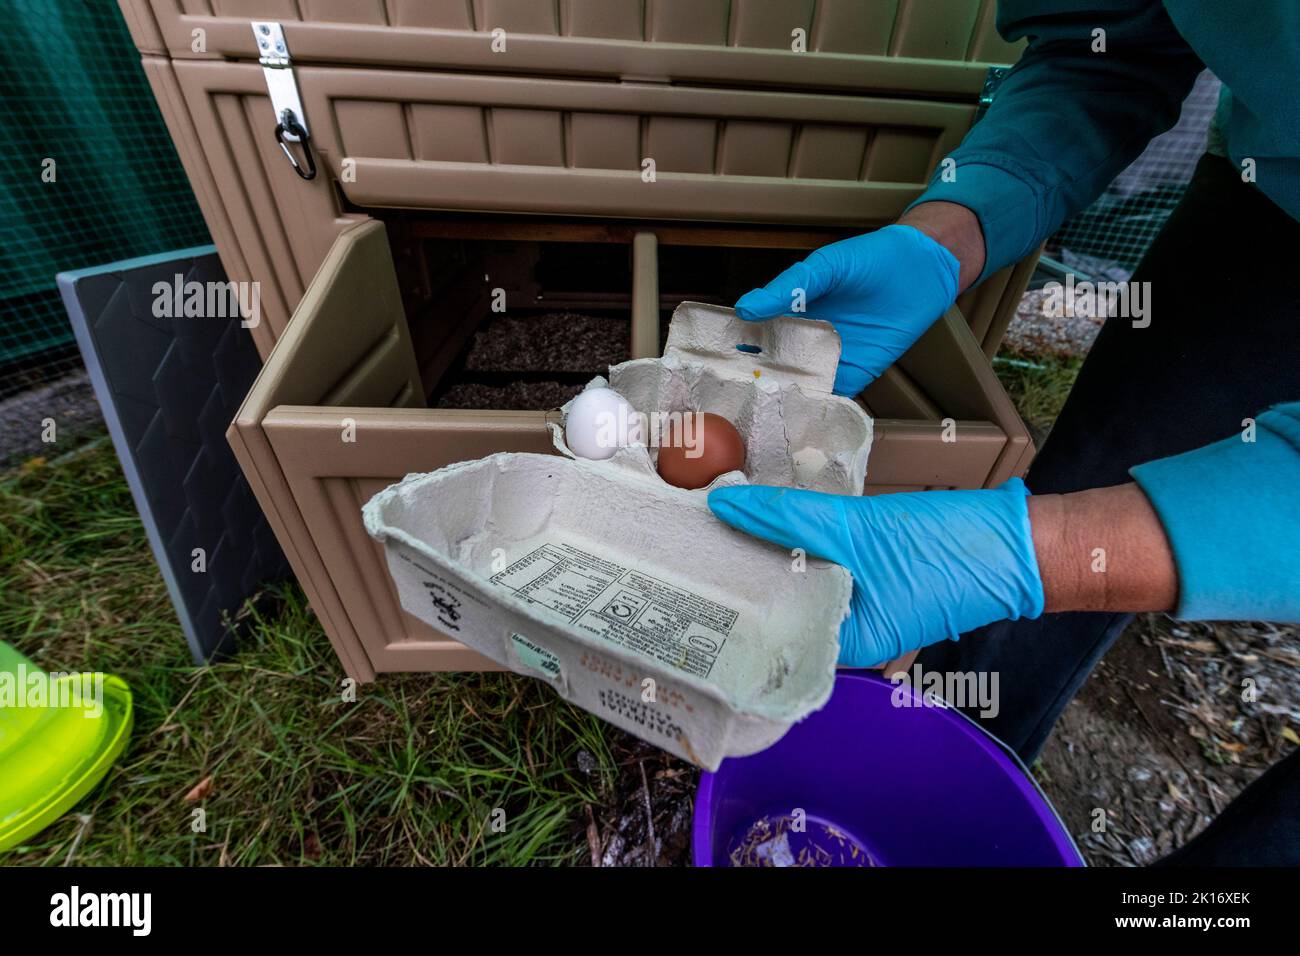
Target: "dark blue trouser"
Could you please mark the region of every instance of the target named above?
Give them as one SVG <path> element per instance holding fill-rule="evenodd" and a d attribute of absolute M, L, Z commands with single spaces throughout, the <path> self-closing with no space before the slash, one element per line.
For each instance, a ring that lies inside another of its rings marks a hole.
<path fill-rule="evenodd" d="M 1300 261 L 1300 224 L 1241 179 L 1230 160 L 1203 156 L 1185 196 L 1135 272 L 1133 281 L 1151 283 L 1150 327 L 1134 328 L 1128 317 L 1107 320 L 1084 363 L 1075 386 L 1026 479 L 1033 493 L 1063 493 L 1127 482 L 1130 466 L 1192 449 L 1240 432 L 1243 420 L 1276 403 L 1300 399 Z M 1000 622 L 923 651 L 920 666 L 938 671 L 999 671 L 1000 711 L 993 719 L 974 718 L 1031 763 L 1041 749 L 1060 713 L 1131 619 L 1131 615 L 1106 613 L 1048 614 L 1034 621 Z M 1170 858 L 1169 863 L 1300 864 L 1300 756 L 1293 753 L 1244 792 L 1210 828 Z"/>

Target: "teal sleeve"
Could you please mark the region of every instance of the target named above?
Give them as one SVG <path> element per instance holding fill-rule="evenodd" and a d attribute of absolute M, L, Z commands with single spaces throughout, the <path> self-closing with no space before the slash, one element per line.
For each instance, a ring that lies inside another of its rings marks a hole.
<path fill-rule="evenodd" d="M 1068 217 L 1091 202 L 1159 134 L 1177 122 L 1182 104 L 1203 64 L 1174 27 L 1160 0 L 1003 0 L 998 5 L 997 29 L 1009 41 L 1030 38 L 1025 52 L 997 90 L 991 108 L 950 156 L 955 165 L 940 163 L 928 188 L 916 203 L 939 200 L 962 204 L 979 216 L 986 244 L 986 265 L 979 279 L 1030 254 Z M 1105 51 L 1094 52 L 1094 30 L 1104 30 Z"/>
<path fill-rule="evenodd" d="M 1266 620 L 1276 622 L 1300 622 L 1300 406 L 1300 402 L 1275 407 L 1257 418 L 1252 443 L 1248 432 L 1184 454 L 1149 462 L 1130 471 L 1153 505 L 1171 543 L 1179 578 L 1179 601 L 1174 616 L 1194 620 Z"/>

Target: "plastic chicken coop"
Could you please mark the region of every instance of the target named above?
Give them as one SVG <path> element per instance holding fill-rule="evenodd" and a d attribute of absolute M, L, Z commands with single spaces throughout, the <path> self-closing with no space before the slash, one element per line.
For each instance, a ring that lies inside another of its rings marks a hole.
<path fill-rule="evenodd" d="M 228 433 L 241 465 L 348 674 L 365 681 L 385 671 L 474 670 L 497 666 L 402 611 L 379 546 L 362 528 L 361 505 L 402 476 L 501 451 L 553 451 L 547 419 L 601 367 L 566 368 L 565 314 L 612 333 L 609 362 L 660 354 L 667 315 L 684 298 L 726 304 L 820 245 L 888 223 L 919 195 L 934 168 L 977 118 L 991 77 L 1018 55 L 994 31 L 991 0 L 119 0 L 229 278 L 260 283 L 261 321 L 250 331 L 265 365 Z M 1024 471 L 1033 452 L 1028 434 L 988 363 L 1033 268 L 1028 260 L 973 289 L 859 399 L 876 420 L 867 492 L 983 487 Z M 513 347 L 502 317 L 551 316 Z M 947 419 L 957 422 L 958 441 L 943 441 Z"/>

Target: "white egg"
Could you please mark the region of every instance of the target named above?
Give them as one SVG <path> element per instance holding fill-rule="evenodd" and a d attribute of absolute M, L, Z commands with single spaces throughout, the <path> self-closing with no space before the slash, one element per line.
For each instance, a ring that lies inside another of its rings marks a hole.
<path fill-rule="evenodd" d="M 618 448 L 643 442 L 640 416 L 621 395 L 609 388 L 593 388 L 585 391 L 575 398 L 569 409 L 565 425 L 565 441 L 572 453 L 582 458 L 602 460 L 612 457 Z"/>

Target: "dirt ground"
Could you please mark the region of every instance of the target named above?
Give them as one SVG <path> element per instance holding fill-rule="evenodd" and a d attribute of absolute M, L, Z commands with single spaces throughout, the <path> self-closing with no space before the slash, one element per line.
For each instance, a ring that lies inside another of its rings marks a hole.
<path fill-rule="evenodd" d="M 1086 354 L 1101 327 L 1102 320 L 1065 307 L 1064 299 L 1058 306 L 1044 290 L 1032 290 L 1025 293 L 1007 330 L 1002 345 L 1003 350 L 1034 356 L 1054 355 L 1058 356 L 1081 357 Z"/>
<path fill-rule="evenodd" d="M 1145 865 L 1163 856 L 1195 835 L 1253 779 L 1299 744 L 1294 727 L 1300 726 L 1300 629 L 1266 624 L 1177 622 L 1161 614 L 1137 617 L 1061 717 L 1034 771 L 1091 865 Z M 1094 830 L 1098 807 L 1107 814 L 1104 832 Z"/>
<path fill-rule="evenodd" d="M 103 430 L 103 421 L 87 373 L 79 368 L 54 381 L 11 394 L 0 401 L 0 464 L 46 454 L 51 448 L 43 442 L 44 422 L 52 417 L 57 423 L 57 439 L 65 448 L 82 435 Z"/>

